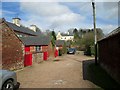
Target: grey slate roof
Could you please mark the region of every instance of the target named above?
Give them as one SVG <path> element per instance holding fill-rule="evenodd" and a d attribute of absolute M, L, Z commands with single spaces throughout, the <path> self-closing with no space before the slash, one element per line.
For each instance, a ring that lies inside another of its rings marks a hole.
<path fill-rule="evenodd" d="M 51 41 L 50 37 L 46 36 L 33 36 L 29 37 L 21 37 L 20 39 L 26 46 L 35 45 L 49 45 L 49 44 Z"/>
<path fill-rule="evenodd" d="M 20 27 L 12 23 L 8 22 L 3 18 L 0 18 L 0 23 L 3 22 L 5 22 L 9 27 L 15 31 L 21 32 L 24 33 L 35 36 L 39 34 L 38 33 L 33 31 L 30 29 L 26 27 L 22 26 L 20 26 Z"/>
<path fill-rule="evenodd" d="M 63 46 L 65 42 L 64 40 L 56 40 L 55 44 L 56 42 L 56 46 L 61 46 L 62 45 Z"/>
<path fill-rule="evenodd" d="M 37 35 L 37 33 L 33 31 L 26 27 L 22 26 L 20 26 L 20 27 L 12 23 L 6 21 L 6 24 L 15 31 L 16 31 L 28 34 L 33 35 Z"/>

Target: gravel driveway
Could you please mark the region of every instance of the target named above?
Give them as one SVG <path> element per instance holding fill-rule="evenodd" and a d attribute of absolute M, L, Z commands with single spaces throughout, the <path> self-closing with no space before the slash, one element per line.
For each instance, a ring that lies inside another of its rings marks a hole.
<path fill-rule="evenodd" d="M 43 62 L 38 64 L 34 64 L 33 66 L 25 68 L 21 71 L 17 72 L 17 76 L 18 80 L 21 84 L 20 88 L 96 88 L 97 86 L 87 80 L 83 80 L 82 63 L 82 61 L 87 60 L 92 58 L 81 55 L 65 55 L 57 58 L 59 60 L 53 61 L 54 60 L 43 61 Z"/>

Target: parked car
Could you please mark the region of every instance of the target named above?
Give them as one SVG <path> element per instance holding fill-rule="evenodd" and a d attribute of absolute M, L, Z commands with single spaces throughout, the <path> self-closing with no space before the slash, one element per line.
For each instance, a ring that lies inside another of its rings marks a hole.
<path fill-rule="evenodd" d="M 17 82 L 17 77 L 15 72 L 7 70 L 0 70 L 0 90 L 17 90 L 19 88 L 20 84 L 21 83 Z"/>
<path fill-rule="evenodd" d="M 67 54 L 75 54 L 76 50 L 75 48 L 70 48 L 67 50 Z"/>

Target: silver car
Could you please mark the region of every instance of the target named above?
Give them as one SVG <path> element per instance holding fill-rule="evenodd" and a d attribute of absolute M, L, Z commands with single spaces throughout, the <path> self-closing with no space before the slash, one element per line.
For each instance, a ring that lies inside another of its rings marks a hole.
<path fill-rule="evenodd" d="M 17 77 L 15 72 L 6 70 L 0 70 L 0 90 L 17 90 L 19 87 L 20 83 L 17 82 Z"/>

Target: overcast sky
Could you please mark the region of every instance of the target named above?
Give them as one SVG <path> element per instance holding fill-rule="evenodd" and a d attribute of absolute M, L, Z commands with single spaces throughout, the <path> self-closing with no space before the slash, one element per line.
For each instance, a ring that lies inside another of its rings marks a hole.
<path fill-rule="evenodd" d="M 92 28 L 93 26 L 92 7 L 90 2 L 24 2 L 20 1 L 22 2 L 2 2 L 2 9 L 1 7 L 2 13 L 2 17 L 3 17 L 8 21 L 12 22 L 12 18 L 18 16 L 20 19 L 21 17 L 21 24 L 22 24 L 29 27 L 32 24 L 34 24 L 38 26 L 43 31 L 47 29 L 53 29 L 56 31 L 66 32 L 69 28 Z M 118 2 L 96 2 L 96 19 L 97 27 L 103 29 L 103 31 L 106 35 L 114 29 L 118 27 Z"/>

